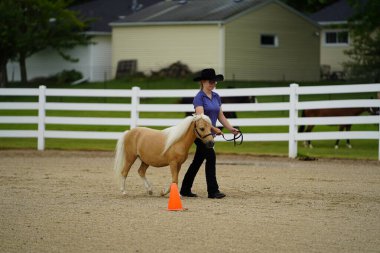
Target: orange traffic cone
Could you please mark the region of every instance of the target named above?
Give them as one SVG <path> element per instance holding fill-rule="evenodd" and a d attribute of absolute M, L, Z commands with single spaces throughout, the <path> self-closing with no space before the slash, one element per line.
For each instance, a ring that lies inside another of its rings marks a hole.
<path fill-rule="evenodd" d="M 168 206 L 168 210 L 171 211 L 181 211 L 185 210 L 183 209 L 177 184 L 176 183 L 172 183 L 170 188 L 170 192 Z"/>

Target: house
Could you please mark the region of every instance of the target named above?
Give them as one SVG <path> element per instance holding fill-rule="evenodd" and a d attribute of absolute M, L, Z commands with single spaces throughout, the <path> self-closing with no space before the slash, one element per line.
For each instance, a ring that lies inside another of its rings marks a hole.
<path fill-rule="evenodd" d="M 313 21 L 280 1 L 272 0 L 166 0 L 155 4 L 117 20 L 111 23 L 112 29 L 112 73 L 115 77 L 119 61 L 126 61 L 135 62 L 137 70 L 148 74 L 152 71 L 156 71 L 173 63 L 179 61 L 188 65 L 193 72 L 208 67 L 214 67 L 218 73 L 224 73 L 226 80 L 252 80 L 317 81 L 320 77 L 320 27 Z"/>
<path fill-rule="evenodd" d="M 27 59 L 28 80 L 38 77 L 46 77 L 62 71 L 75 69 L 83 74 L 85 81 L 101 81 L 113 78 L 120 63 L 134 63 L 133 68 L 148 74 L 152 71 L 156 71 L 178 61 L 185 63 L 194 71 L 212 66 L 225 75 L 228 80 L 319 80 L 319 46 L 317 46 L 319 26 L 310 19 L 279 1 L 266 0 L 130 0 L 94 0 L 72 7 L 86 17 L 96 19 L 87 33 L 93 36 L 93 44 L 86 46 L 79 46 L 67 52 L 80 61 L 75 63 L 63 60 L 54 50 L 47 49 L 34 55 Z M 7 66 L 9 81 L 21 80 L 18 62 L 10 62 Z"/>
<path fill-rule="evenodd" d="M 354 16 L 354 9 L 349 5 L 348 0 L 340 0 L 335 3 L 326 7 L 310 16 L 310 18 L 319 24 L 322 28 L 320 37 L 321 65 L 324 69 L 325 78 L 342 78 L 344 70 L 342 63 L 348 61 L 349 57 L 343 51 L 350 49 L 352 45 L 352 39 L 350 36 L 347 24 L 350 17 Z"/>
<path fill-rule="evenodd" d="M 79 46 L 66 52 L 73 57 L 80 60 L 77 62 L 70 62 L 65 60 L 55 51 L 51 49 L 47 49 L 33 55 L 27 59 L 26 64 L 28 75 L 28 81 L 38 77 L 48 77 L 64 70 L 70 70 L 74 69 L 81 72 L 85 80 L 93 82 L 108 80 L 112 78 L 111 58 L 112 52 L 111 48 L 112 44 L 111 28 L 109 23 L 133 12 L 144 8 L 159 1 L 159 0 L 101 0 L 92 0 L 71 8 L 87 18 L 94 18 L 95 20 L 87 32 L 87 34 L 91 35 L 93 44 L 86 46 Z M 20 70 L 18 62 L 10 62 L 7 64 L 8 78 L 11 81 L 20 81 Z"/>

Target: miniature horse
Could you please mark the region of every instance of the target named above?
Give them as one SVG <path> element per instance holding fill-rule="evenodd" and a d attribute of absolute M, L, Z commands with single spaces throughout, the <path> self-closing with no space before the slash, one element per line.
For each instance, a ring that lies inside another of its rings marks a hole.
<path fill-rule="evenodd" d="M 302 115 L 302 117 L 322 117 L 345 116 L 357 116 L 363 113 L 364 112 L 368 112 L 371 114 L 376 114 L 376 111 L 372 108 L 335 108 L 333 109 L 315 109 L 303 110 Z M 305 131 L 305 126 L 301 126 L 299 127 L 298 132 L 311 132 L 314 127 L 314 125 L 308 125 Z M 340 125 L 339 127 L 339 131 L 350 131 L 352 125 L 348 124 L 350 125 Z M 311 147 L 313 147 L 310 140 L 304 142 L 305 147 L 313 148 Z M 346 144 L 348 148 L 352 148 L 351 144 L 349 139 L 347 139 Z M 339 139 L 337 139 L 335 145 L 335 149 L 339 149 Z"/>
<path fill-rule="evenodd" d="M 114 167 L 115 174 L 121 179 L 121 192 L 126 195 L 125 187 L 125 183 L 129 170 L 138 157 L 142 161 L 138 171 L 139 175 L 143 179 L 145 187 L 150 195 L 152 194 L 152 188 L 145 176 L 147 168 L 151 166 L 157 167 L 170 166 L 172 178 L 172 183 L 178 184 L 178 176 L 181 166 L 186 160 L 188 156 L 188 151 L 197 137 L 209 148 L 214 147 L 214 140 L 211 131 L 211 122 L 208 116 L 201 114 L 187 117 L 177 125 L 163 130 L 157 130 L 144 127 L 137 127 L 125 132 L 119 139 L 117 143 Z M 170 192 L 170 185 L 160 193 L 163 196 Z"/>

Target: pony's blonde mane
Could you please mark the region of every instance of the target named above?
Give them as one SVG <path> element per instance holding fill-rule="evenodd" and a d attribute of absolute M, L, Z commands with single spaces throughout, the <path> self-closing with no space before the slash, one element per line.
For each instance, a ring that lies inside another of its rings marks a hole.
<path fill-rule="evenodd" d="M 164 153 L 177 141 L 184 135 L 193 121 L 198 121 L 196 120 L 203 119 L 207 121 L 207 122 L 211 124 L 211 120 L 210 119 L 207 115 L 201 114 L 194 114 L 193 116 L 189 116 L 187 117 L 182 121 L 176 125 L 162 130 L 166 137 L 165 147 L 162 153 Z"/>

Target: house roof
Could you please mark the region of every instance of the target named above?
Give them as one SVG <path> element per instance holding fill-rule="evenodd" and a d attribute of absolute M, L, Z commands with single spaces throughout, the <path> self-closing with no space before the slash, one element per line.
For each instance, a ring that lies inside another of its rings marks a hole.
<path fill-rule="evenodd" d="M 132 6 L 134 1 L 130 0 L 93 0 L 79 5 L 74 6 L 69 9 L 77 11 L 86 18 L 94 18 L 95 20 L 90 26 L 89 32 L 106 33 L 111 33 L 111 28 L 108 23 L 118 19 L 120 17 L 132 14 L 134 12 Z M 153 4 L 154 4 L 159 2 L 163 0 L 139 0 L 135 2 L 137 2 L 140 6 L 137 7 L 142 9 L 141 10 Z"/>
<path fill-rule="evenodd" d="M 127 16 L 123 19 L 116 20 L 109 25 L 114 26 L 142 25 L 161 24 L 186 24 L 197 23 L 201 24 L 206 23 L 227 23 L 232 19 L 245 13 L 261 7 L 270 3 L 275 2 L 296 13 L 316 25 L 316 23 L 290 7 L 277 0 L 166 0 L 150 6 L 144 9 Z"/>
<path fill-rule="evenodd" d="M 309 17 L 320 24 L 346 23 L 350 17 L 352 17 L 355 13 L 355 11 L 353 7 L 349 4 L 347 0 L 340 0 L 330 5 L 313 14 L 309 15 L 311 16 Z M 365 4 L 366 0 L 360 0 L 361 4 Z"/>

